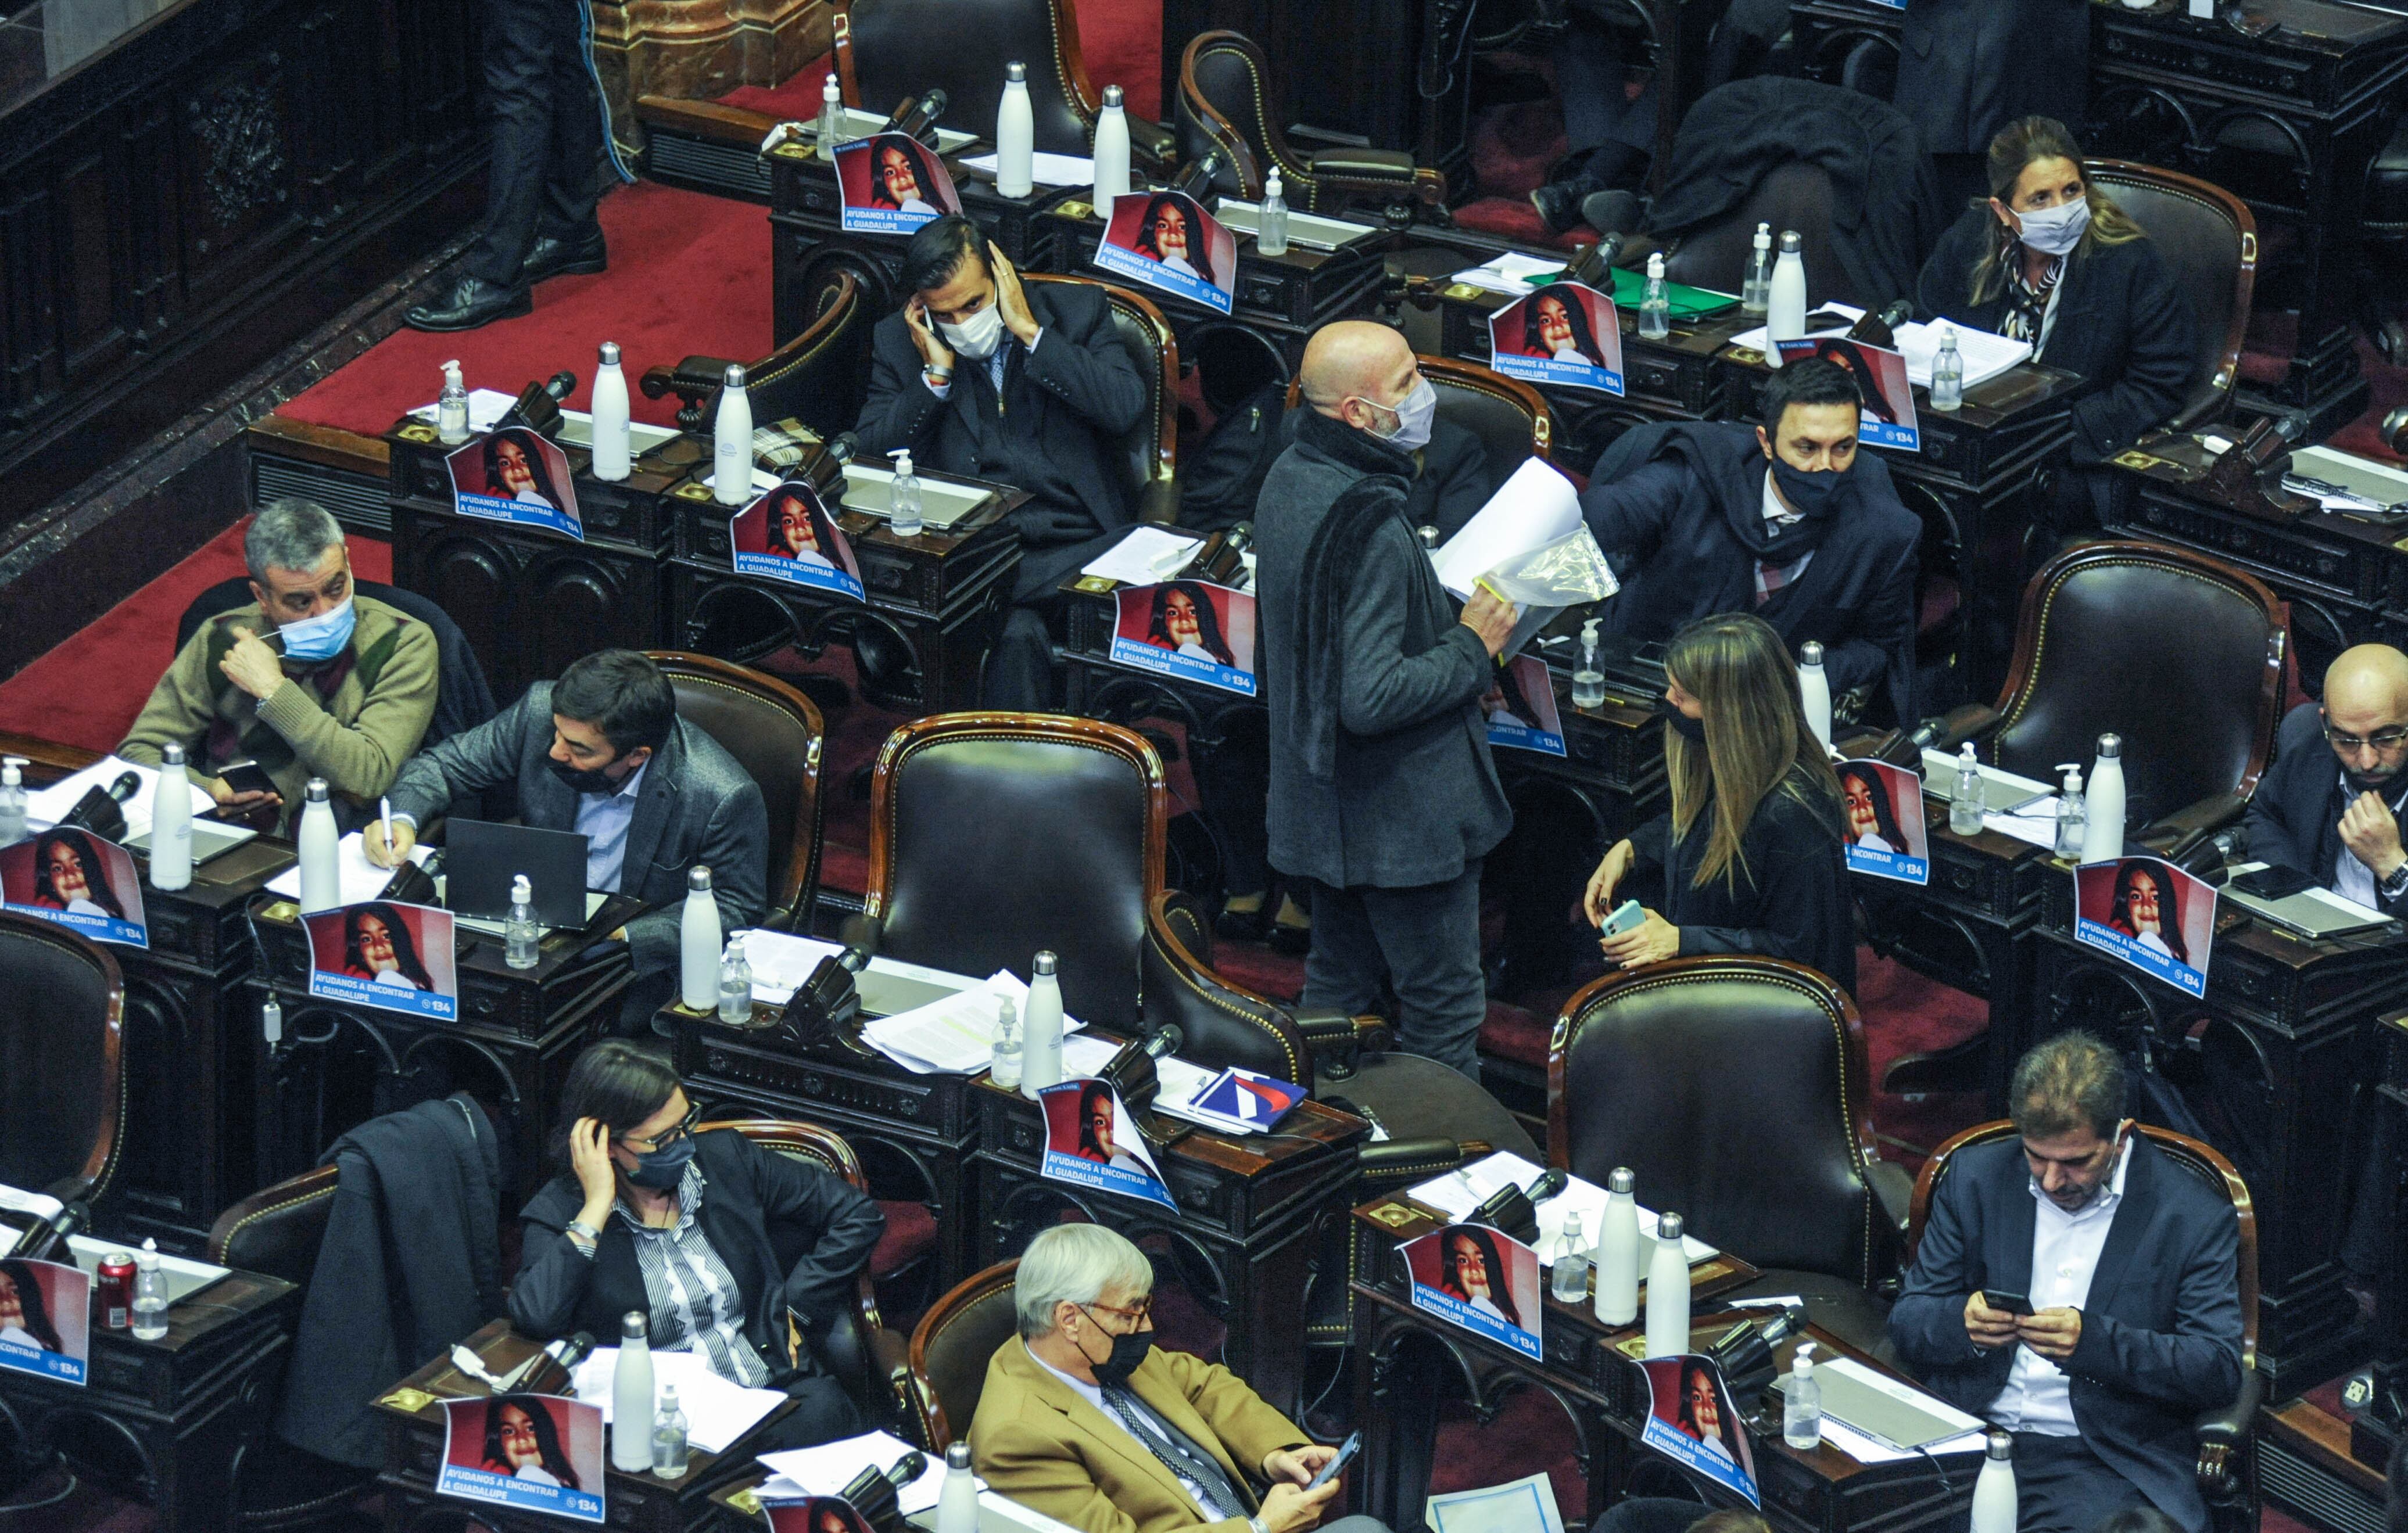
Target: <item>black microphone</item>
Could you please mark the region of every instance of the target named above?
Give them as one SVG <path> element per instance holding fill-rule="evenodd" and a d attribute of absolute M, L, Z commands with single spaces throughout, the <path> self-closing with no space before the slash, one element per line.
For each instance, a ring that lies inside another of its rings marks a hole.
<path fill-rule="evenodd" d="M 105 788 L 98 785 L 89 788 L 59 824 L 88 830 L 107 840 L 122 842 L 128 830 L 122 806 L 131 800 L 140 785 L 140 775 L 129 769 Z"/>
<path fill-rule="evenodd" d="M 948 93 L 941 89 L 932 89 L 916 97 L 906 98 L 882 131 L 900 133 L 934 146 L 935 127 L 949 105 Z"/>
<path fill-rule="evenodd" d="M 1608 232 L 1595 244 L 1577 253 L 1570 265 L 1568 275 L 1574 280 L 1598 290 L 1610 292 L 1612 267 L 1626 240 L 1626 236 L 1618 232 Z"/>
<path fill-rule="evenodd" d="M 525 1389 L 537 1393 L 552 1393 L 566 1384 L 580 1363 L 595 1348 L 595 1338 L 591 1332 L 580 1332 L 568 1338 L 555 1340 L 504 1378 L 505 1390 Z"/>
<path fill-rule="evenodd" d="M 859 455 L 862 444 L 857 433 L 851 431 L 842 431 L 824 442 L 824 446 L 828 455 L 839 464 L 853 462 Z"/>
<path fill-rule="evenodd" d="M 72 1260 L 71 1254 L 66 1256 L 68 1237 L 88 1227 L 91 1212 L 85 1203 L 78 1201 L 66 1204 L 50 1216 L 36 1223 L 25 1231 L 9 1254 L 10 1258 L 28 1260 Z"/>
<path fill-rule="evenodd" d="M 1895 349 L 1895 327 L 1912 318 L 1913 307 L 1911 301 L 1899 298 L 1877 311 L 1869 310 L 1848 333 L 1848 338 L 1887 349 Z"/>
<path fill-rule="evenodd" d="M 1173 188 L 1199 201 L 1208 195 L 1224 161 L 1223 151 L 1217 147 L 1210 150 L 1181 172 L 1173 183 Z"/>
<path fill-rule="evenodd" d="M 1526 1195 L 1534 1205 L 1544 1202 L 1560 1194 L 1568 1184 L 1569 1175 L 1567 1171 L 1560 1168 L 1548 1169 L 1526 1189 Z"/>

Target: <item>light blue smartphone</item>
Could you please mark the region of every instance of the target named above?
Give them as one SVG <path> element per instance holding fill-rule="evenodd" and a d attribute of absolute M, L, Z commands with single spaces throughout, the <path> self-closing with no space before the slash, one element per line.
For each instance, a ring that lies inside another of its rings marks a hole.
<path fill-rule="evenodd" d="M 1635 899 L 1628 899 L 1612 911 L 1599 926 L 1600 937 L 1610 938 L 1636 929 L 1644 923 L 1644 912 Z"/>

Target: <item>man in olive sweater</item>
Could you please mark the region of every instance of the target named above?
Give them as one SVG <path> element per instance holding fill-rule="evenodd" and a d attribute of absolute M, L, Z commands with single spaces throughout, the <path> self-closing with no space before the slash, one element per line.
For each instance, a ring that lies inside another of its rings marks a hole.
<path fill-rule="evenodd" d="M 345 827 L 364 824 L 425 732 L 437 701 L 438 661 L 437 638 L 428 626 L 384 604 L 354 595 L 343 531 L 327 510 L 307 500 L 286 497 L 261 509 L 246 534 L 244 548 L 255 604 L 206 622 L 162 678 L 117 753 L 128 761 L 155 766 L 167 743 L 181 744 L 194 781 L 208 789 L 223 811 L 280 809 L 279 830 L 292 834 L 310 777 L 324 778 Z M 237 791 L 220 775 L 228 764 L 254 761 L 275 783 L 274 793 Z"/>

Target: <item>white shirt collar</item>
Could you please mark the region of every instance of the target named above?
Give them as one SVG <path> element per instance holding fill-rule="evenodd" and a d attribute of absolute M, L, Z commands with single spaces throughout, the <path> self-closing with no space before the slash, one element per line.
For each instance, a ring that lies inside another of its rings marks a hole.
<path fill-rule="evenodd" d="M 1101 1411 L 1103 1404 L 1100 1385 L 1095 1383 L 1081 1380 L 1054 1366 L 1036 1354 L 1032 1348 L 1029 1353 L 1033 1360 L 1068 1386 L 1089 1403 Z"/>
<path fill-rule="evenodd" d="M 2068 1220 L 2083 1220 L 2113 1209 L 2119 1204 L 2123 1195 L 2131 1156 L 2133 1140 L 2138 1135 L 2138 1128 L 2127 1132 L 2117 1154 L 2116 1163 L 2105 1193 L 2079 1211 L 2070 1212 L 2058 1208 L 2046 1195 L 2036 1177 L 2029 1180 L 2028 1185 L 2033 1196 L 2044 1208 Z"/>
<path fill-rule="evenodd" d="M 1800 519 L 1803 513 L 1792 510 L 1778 497 L 1774 477 L 1768 463 L 1764 478 L 1762 495 L 1762 515 L 1769 525 L 1793 522 Z"/>

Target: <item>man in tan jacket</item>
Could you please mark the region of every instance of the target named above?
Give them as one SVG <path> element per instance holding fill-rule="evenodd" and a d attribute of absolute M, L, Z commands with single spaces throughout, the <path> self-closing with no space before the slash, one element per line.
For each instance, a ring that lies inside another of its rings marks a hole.
<path fill-rule="evenodd" d="M 329 512 L 310 501 L 286 497 L 261 509 L 245 535 L 245 557 L 255 604 L 206 622 L 159 681 L 117 754 L 137 764 L 156 765 L 167 742 L 182 744 L 194 779 L 234 814 L 276 807 L 281 832 L 293 832 L 310 777 L 324 778 L 345 826 L 364 824 L 423 735 L 437 704 L 438 649 L 433 630 L 392 607 L 355 595 L 342 530 Z M 237 761 L 254 761 L 275 783 L 274 793 L 237 791 L 220 773 Z"/>
<path fill-rule="evenodd" d="M 1304 1533 L 1315 1527 L 1343 1482 L 1338 1477 L 1315 1491 L 1303 1488 L 1337 1451 L 1316 1444 L 1227 1368 L 1152 1347 L 1151 1262 L 1132 1242 L 1100 1225 L 1053 1225 L 1036 1237 L 1020 1261 L 1014 1288 L 1020 1336 L 1000 1347 L 990 1365 L 970 1434 L 978 1471 L 996 1493 L 1087 1533 L 1164 1533 L 1209 1527 L 1212 1533 Z M 1328 1533 L 1387 1533 L 1376 1519 L 1355 1516 L 1332 1523 Z M 1258 1497 L 1251 1482 L 1269 1484 Z"/>

